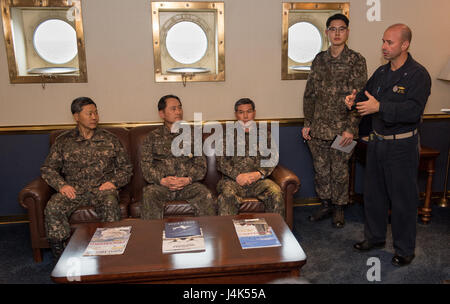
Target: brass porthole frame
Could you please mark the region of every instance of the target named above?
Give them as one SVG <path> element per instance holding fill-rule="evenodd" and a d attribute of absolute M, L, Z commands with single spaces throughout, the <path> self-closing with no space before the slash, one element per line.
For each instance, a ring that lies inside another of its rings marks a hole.
<path fill-rule="evenodd" d="M 288 61 L 289 63 L 288 54 L 288 44 L 289 18 L 289 14 L 298 11 L 310 11 L 312 12 L 317 11 L 336 10 L 340 10 L 344 15 L 349 16 L 350 3 L 346 2 L 334 3 L 326 3 L 314 2 L 308 3 L 286 2 L 282 2 L 282 42 L 281 46 L 282 50 L 281 63 L 281 80 L 298 80 L 307 79 L 310 71 L 300 71 L 293 73 L 289 73 L 288 68 L 289 70 Z M 313 24 L 320 29 L 323 27 Z"/>
<path fill-rule="evenodd" d="M 210 82 L 225 81 L 225 62 L 224 17 L 224 2 L 152 2 L 152 21 L 153 43 L 154 67 L 155 82 L 181 82 L 185 84 L 187 82 Z M 216 46 L 215 71 L 211 71 L 207 73 L 189 74 L 181 74 L 163 73 L 162 69 L 161 56 L 162 47 L 161 43 L 164 39 L 161 34 L 159 13 L 163 11 L 172 11 L 189 13 L 189 11 L 195 12 L 204 11 L 214 12 L 215 16 Z"/>
<path fill-rule="evenodd" d="M 0 0 L 5 42 L 9 73 L 10 84 L 37 83 L 87 83 L 87 71 L 84 34 L 82 20 L 81 0 Z M 31 74 L 23 75 L 19 75 L 18 66 L 17 64 L 13 38 L 11 8 L 41 8 L 70 9 L 73 7 L 77 14 L 73 22 L 75 26 L 78 54 L 78 72 L 73 74 L 45 74 L 35 75 Z"/>

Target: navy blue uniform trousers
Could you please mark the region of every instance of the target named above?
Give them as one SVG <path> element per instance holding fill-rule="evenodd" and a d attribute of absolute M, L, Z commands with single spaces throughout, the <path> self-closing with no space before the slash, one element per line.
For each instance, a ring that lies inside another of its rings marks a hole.
<path fill-rule="evenodd" d="M 408 256 L 414 254 L 416 234 L 417 213 L 419 204 L 419 197 L 417 177 L 418 173 L 419 155 L 418 134 L 405 139 L 385 140 L 377 138 L 369 141 L 366 159 L 364 194 L 365 228 L 364 233 L 367 240 L 372 243 L 385 241 L 387 229 L 389 207 L 391 210 L 391 224 L 394 248 L 397 255 Z"/>

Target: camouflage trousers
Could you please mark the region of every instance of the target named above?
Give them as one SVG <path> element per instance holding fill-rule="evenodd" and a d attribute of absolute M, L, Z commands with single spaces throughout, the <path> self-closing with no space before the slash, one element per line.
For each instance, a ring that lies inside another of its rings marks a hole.
<path fill-rule="evenodd" d="M 315 189 L 317 194 L 321 200 L 331 200 L 333 204 L 340 205 L 344 205 L 348 203 L 349 197 L 348 193 L 349 185 L 349 160 L 352 154 L 353 153 L 347 153 L 331 148 L 332 141 L 326 140 L 322 140 L 315 138 L 313 138 L 307 142 L 312 155 L 315 174 Z"/>
<path fill-rule="evenodd" d="M 75 210 L 83 206 L 92 206 L 97 214 L 101 221 L 106 222 L 118 221 L 121 217 L 118 196 L 118 191 L 114 189 L 102 191 L 98 190 L 81 194 L 77 194 L 75 199 L 70 199 L 59 192 L 55 194 L 50 198 L 44 211 L 45 217 L 45 225 L 47 237 L 49 239 L 57 241 L 61 241 L 69 238 L 71 231 L 69 221 L 70 217 Z"/>
<path fill-rule="evenodd" d="M 283 218 L 285 212 L 283 194 L 280 188 L 276 183 L 269 179 L 259 180 L 250 185 L 242 187 L 235 181 L 228 179 L 221 179 L 218 184 L 217 189 L 220 194 L 218 198 L 219 210 L 219 215 L 237 215 L 243 198 L 251 197 L 255 197 L 264 203 L 266 212 L 272 212 L 280 214 Z"/>
<path fill-rule="evenodd" d="M 162 185 L 151 184 L 145 187 L 143 191 L 143 201 L 141 213 L 141 218 L 146 219 L 163 219 L 164 205 L 166 201 L 185 200 L 192 206 L 195 211 L 195 216 L 201 216 L 216 215 L 216 210 L 214 201 L 211 193 L 207 187 L 200 183 L 196 182 L 186 186 L 182 190 L 172 191 Z"/>

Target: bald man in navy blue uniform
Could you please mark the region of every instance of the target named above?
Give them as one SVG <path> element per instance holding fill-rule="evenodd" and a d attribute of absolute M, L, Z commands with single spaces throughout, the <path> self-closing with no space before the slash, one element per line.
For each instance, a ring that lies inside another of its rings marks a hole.
<path fill-rule="evenodd" d="M 352 95 L 347 96 L 345 102 L 348 108 L 358 112 L 361 116 L 372 115 L 372 130 L 369 139 L 366 163 L 364 193 L 365 225 L 364 232 L 365 240 L 354 245 L 355 249 L 359 251 L 368 251 L 372 249 L 384 247 L 387 229 L 389 208 L 391 208 L 391 219 L 392 231 L 395 253 L 391 263 L 396 266 L 409 265 L 415 256 L 415 248 L 417 213 L 419 199 L 417 179 L 419 160 L 419 140 L 418 131 L 426 103 L 430 94 L 431 82 L 429 74 L 425 68 L 414 60 L 408 51 L 412 36 L 410 28 L 403 24 L 394 24 L 384 32 L 382 50 L 384 58 L 390 62 L 377 69 L 361 92 L 353 91 Z"/>

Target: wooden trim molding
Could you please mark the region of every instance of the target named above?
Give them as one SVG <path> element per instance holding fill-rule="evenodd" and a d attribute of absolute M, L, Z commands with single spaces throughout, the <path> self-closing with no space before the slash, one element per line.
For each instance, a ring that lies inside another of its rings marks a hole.
<path fill-rule="evenodd" d="M 5 224 L 10 224 L 25 223 L 29 223 L 28 216 L 27 214 L 18 214 L 16 215 L 0 216 L 0 225 Z"/>
<path fill-rule="evenodd" d="M 46 133 L 54 130 L 63 129 L 69 129 L 73 128 L 76 124 L 65 124 L 61 125 L 39 125 L 17 126 L 0 126 L 0 134 L 29 133 Z M 266 118 L 262 119 L 258 119 L 255 121 L 262 121 L 273 122 L 278 121 L 280 126 L 298 126 L 303 125 L 304 118 Z M 99 126 L 114 127 L 118 127 L 131 128 L 139 126 L 150 125 L 161 125 L 163 122 L 126 122 L 122 123 L 100 123 Z M 445 120 L 450 119 L 450 114 L 424 114 L 423 119 L 426 120 Z M 219 120 L 219 122 L 223 123 L 231 120 Z M 192 120 L 188 123 L 194 123 Z"/>

